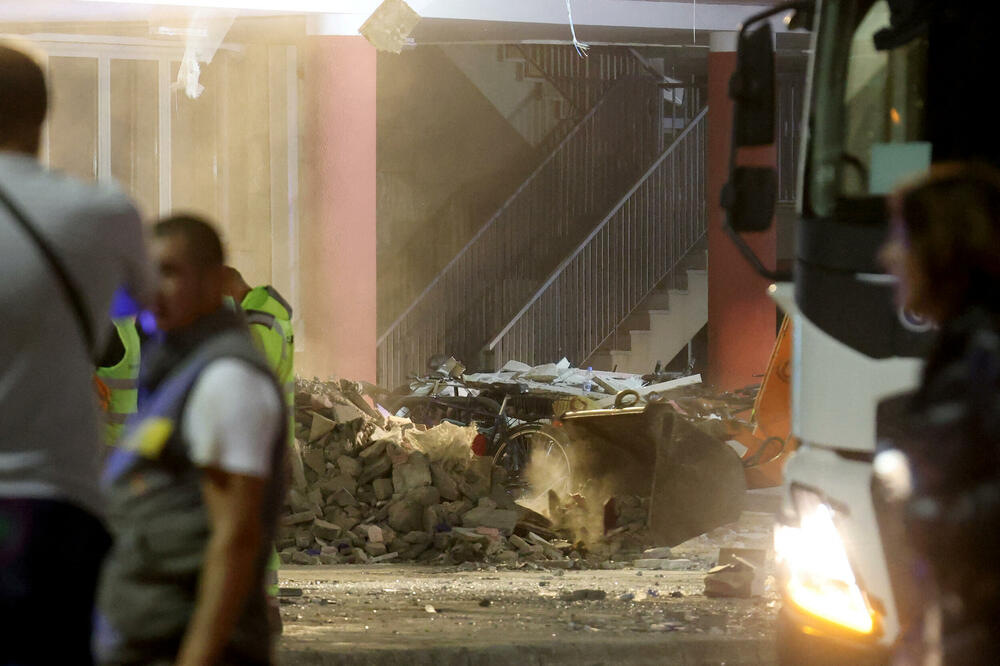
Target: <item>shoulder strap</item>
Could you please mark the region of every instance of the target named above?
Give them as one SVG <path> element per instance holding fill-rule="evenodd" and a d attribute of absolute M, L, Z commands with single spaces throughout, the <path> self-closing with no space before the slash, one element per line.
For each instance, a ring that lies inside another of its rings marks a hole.
<path fill-rule="evenodd" d="M 94 355 L 95 343 L 92 325 L 86 311 L 81 295 L 64 264 L 46 240 L 15 203 L 8 196 L 0 186 L 0 201 L 9 211 L 12 217 L 33 241 L 55 275 L 63 293 L 78 323 L 85 344 L 88 357 Z"/>
<path fill-rule="evenodd" d="M 247 325 L 260 325 L 270 329 L 279 330 L 277 324 L 277 318 L 272 314 L 259 310 L 249 309 L 243 311 Z"/>
<path fill-rule="evenodd" d="M 267 285 L 265 289 L 269 296 L 278 302 L 287 312 L 290 319 L 292 317 L 293 311 L 291 306 L 272 285 Z"/>

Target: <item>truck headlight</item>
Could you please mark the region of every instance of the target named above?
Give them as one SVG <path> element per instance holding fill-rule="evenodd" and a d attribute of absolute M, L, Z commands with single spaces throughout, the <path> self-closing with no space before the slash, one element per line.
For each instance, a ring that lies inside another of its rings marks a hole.
<path fill-rule="evenodd" d="M 834 510 L 815 493 L 801 488 L 794 488 L 792 495 L 798 519 L 798 525 L 779 524 L 775 531 L 775 552 L 777 564 L 783 569 L 786 597 L 802 610 L 834 624 L 862 634 L 872 634 L 875 629 L 875 616 L 855 578 L 840 534 L 836 526 Z"/>

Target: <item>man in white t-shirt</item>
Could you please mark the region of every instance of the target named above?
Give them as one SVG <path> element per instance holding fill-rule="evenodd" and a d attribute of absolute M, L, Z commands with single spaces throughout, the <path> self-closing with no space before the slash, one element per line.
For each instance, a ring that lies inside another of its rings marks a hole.
<path fill-rule="evenodd" d="M 105 476 L 109 499 L 109 524 L 115 540 L 99 589 L 100 628 L 97 641 L 99 662 L 107 664 L 270 664 L 272 657 L 263 579 L 284 488 L 284 407 L 281 391 L 264 358 L 256 350 L 241 316 L 223 304 L 224 258 L 220 238 L 208 223 L 193 216 L 174 216 L 154 225 L 153 255 L 160 271 L 160 287 L 154 311 L 163 338 L 145 359 L 139 386 L 145 398 L 139 413 L 108 460 Z"/>

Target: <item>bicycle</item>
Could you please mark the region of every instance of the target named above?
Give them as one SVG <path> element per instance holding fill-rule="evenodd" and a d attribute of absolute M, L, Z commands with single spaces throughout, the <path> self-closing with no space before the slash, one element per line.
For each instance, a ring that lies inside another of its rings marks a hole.
<path fill-rule="evenodd" d="M 475 455 L 491 457 L 494 465 L 505 470 L 504 488 L 517 500 L 531 502 L 553 490 L 564 493 L 572 490 L 572 467 L 565 435 L 542 412 L 538 400 L 532 400 L 522 385 L 498 383 L 476 392 L 455 380 L 443 382 L 438 378 L 425 378 L 416 382 L 430 388 L 428 394 L 397 396 L 384 406 L 390 413 L 430 427 L 446 422 L 461 426 L 475 425 L 479 432 L 472 445 Z M 509 415 L 512 404 L 519 408 L 518 416 Z"/>
<path fill-rule="evenodd" d="M 507 475 L 504 486 L 514 498 L 531 503 L 547 494 L 551 490 L 563 495 L 572 490 L 572 465 L 568 449 L 568 442 L 561 430 L 549 421 L 538 420 L 520 423 L 509 429 L 502 425 L 498 429 L 494 440 L 493 464 L 504 469 Z M 511 396 L 505 396 L 498 413 L 498 424 L 508 423 L 505 411 Z"/>

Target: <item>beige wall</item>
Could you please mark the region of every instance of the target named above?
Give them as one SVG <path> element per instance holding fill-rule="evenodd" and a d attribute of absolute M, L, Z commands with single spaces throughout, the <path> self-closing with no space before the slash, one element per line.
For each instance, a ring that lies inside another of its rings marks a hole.
<path fill-rule="evenodd" d="M 280 44 L 234 44 L 219 51 L 211 64 L 202 64 L 201 82 L 205 91 L 195 100 L 170 85 L 175 79 L 183 51 L 181 43 L 108 44 L 109 38 L 77 35 L 67 39 L 36 42 L 42 52 L 47 53 L 52 109 L 44 138 L 43 161 L 87 180 L 113 180 L 131 194 L 148 222 L 167 212 L 192 212 L 205 216 L 220 227 L 233 265 L 237 266 L 252 284 L 274 284 L 295 307 L 297 328 L 302 328 L 302 314 L 310 310 L 299 294 L 299 233 L 310 222 L 300 218 L 299 174 L 309 166 L 299 163 L 301 114 L 297 47 Z"/>
<path fill-rule="evenodd" d="M 366 361 L 344 367 L 342 350 L 326 334 L 332 325 L 351 320 L 331 306 L 330 290 L 378 289 L 378 313 L 384 328 L 446 264 L 533 167 L 538 157 L 529 142 L 482 91 L 490 75 L 486 56 L 477 59 L 475 83 L 440 48 L 430 47 L 377 57 L 377 106 L 368 109 L 377 123 L 377 238 L 378 276 L 360 278 L 361 269 L 344 272 L 326 262 L 352 259 L 332 245 L 351 228 L 335 218 L 341 209 L 327 194 L 337 183 L 321 177 L 332 165 L 316 148 L 320 137 L 335 151 L 347 150 L 323 132 L 337 106 L 324 107 L 307 94 L 317 71 L 312 44 L 303 38 L 294 45 L 253 42 L 227 44 L 201 72 L 202 96 L 192 99 L 170 85 L 176 78 L 184 46 L 179 42 L 156 42 L 132 35 L 127 45 L 102 35 L 102 26 L 91 26 L 93 33 L 37 43 L 47 53 L 54 106 L 46 136 L 44 158 L 52 165 L 88 179 L 114 180 L 132 195 L 148 221 L 168 212 L 192 211 L 215 221 L 223 232 L 231 260 L 252 284 L 274 284 L 295 307 L 299 375 L 368 375 Z M 496 77 L 513 77 L 510 63 L 497 63 Z M 374 358 L 375 336 L 356 336 Z M 365 319 L 376 314 L 374 299 L 360 315 Z M 335 49 L 326 54 L 335 71 Z M 333 85 L 335 95 L 352 94 Z"/>

